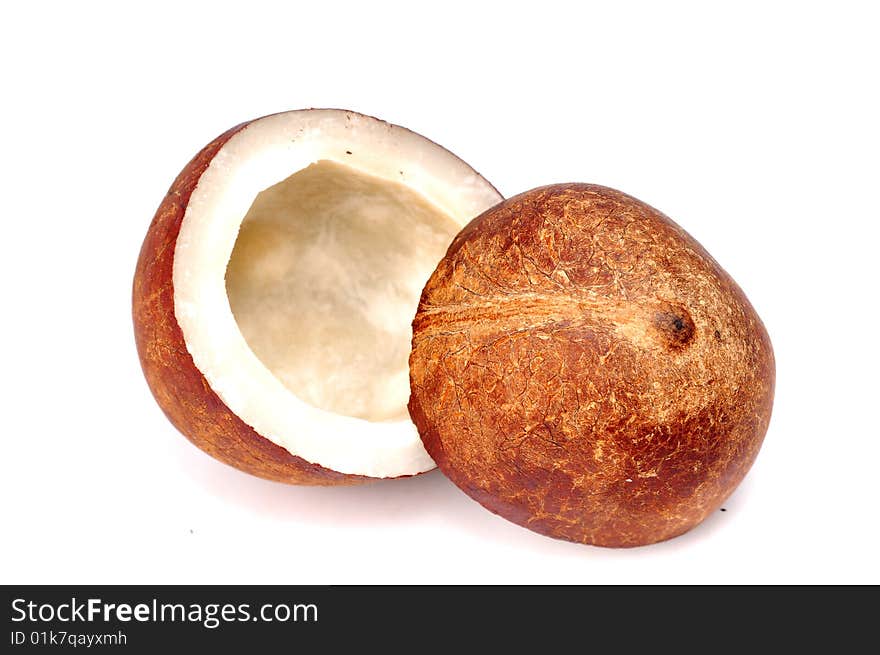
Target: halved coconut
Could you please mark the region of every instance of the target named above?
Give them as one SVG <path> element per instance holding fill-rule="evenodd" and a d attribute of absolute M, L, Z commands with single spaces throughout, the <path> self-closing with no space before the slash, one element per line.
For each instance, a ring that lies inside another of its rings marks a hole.
<path fill-rule="evenodd" d="M 133 312 L 137 345 L 144 373 L 156 400 L 176 427 L 195 444 L 218 459 L 253 474 L 290 483 L 343 484 L 367 479 L 414 475 L 435 468 L 407 412 L 412 321 L 423 286 L 461 226 L 502 199 L 498 192 L 469 166 L 442 147 L 406 129 L 348 110 L 302 110 L 273 115 L 234 127 L 203 149 L 178 176 L 155 216 L 142 247 L 134 279 Z"/>

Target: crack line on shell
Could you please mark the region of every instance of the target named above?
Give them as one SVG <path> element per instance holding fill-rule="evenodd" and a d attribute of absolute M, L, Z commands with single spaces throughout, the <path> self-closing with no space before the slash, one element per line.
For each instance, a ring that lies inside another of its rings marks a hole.
<path fill-rule="evenodd" d="M 663 308 L 663 302 L 639 304 L 628 301 L 619 301 L 586 294 L 546 294 L 530 292 L 522 292 L 516 295 L 492 296 L 476 294 L 468 288 L 470 293 L 487 300 L 434 305 L 423 304 L 416 322 L 416 342 L 445 334 L 454 334 L 468 331 L 468 325 L 490 322 L 506 325 L 516 324 L 516 332 L 534 329 L 570 321 L 570 326 L 591 325 L 606 327 L 610 325 L 630 341 L 644 342 L 646 339 L 636 339 L 638 332 L 650 333 L 652 316 Z"/>

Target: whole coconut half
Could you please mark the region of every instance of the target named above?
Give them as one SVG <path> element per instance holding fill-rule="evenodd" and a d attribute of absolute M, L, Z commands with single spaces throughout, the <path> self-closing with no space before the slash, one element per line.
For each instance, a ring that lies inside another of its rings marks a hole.
<path fill-rule="evenodd" d="M 497 191 L 469 166 L 442 147 L 410 131 L 367 116 L 344 110 L 302 110 L 273 115 L 236 126 L 207 145 L 180 173 L 156 213 L 143 244 L 134 277 L 133 314 L 137 348 L 144 373 L 157 402 L 175 426 L 198 447 L 230 465 L 265 478 L 300 484 L 346 484 L 368 479 L 414 475 L 434 467 L 407 413 L 411 323 L 423 285 L 462 225 L 501 199 Z"/>
<path fill-rule="evenodd" d="M 424 289 L 414 323 L 409 409 L 431 456 L 453 482 L 492 512 L 545 535 L 602 546 L 637 546 L 675 537 L 692 528 L 717 509 L 744 477 L 759 451 L 770 418 L 776 372 L 768 333 L 738 285 L 691 236 L 659 211 L 619 191 L 587 184 L 565 184 L 535 189 L 505 201 L 476 218 L 459 234 Z"/>

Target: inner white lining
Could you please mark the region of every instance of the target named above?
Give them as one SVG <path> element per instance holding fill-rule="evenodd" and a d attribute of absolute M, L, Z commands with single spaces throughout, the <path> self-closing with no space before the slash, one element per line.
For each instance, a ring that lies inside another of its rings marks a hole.
<path fill-rule="evenodd" d="M 372 421 L 322 409 L 296 396 L 265 366 L 248 345 L 231 311 L 224 277 L 243 219 L 259 193 L 318 161 L 337 162 L 368 175 L 404 184 L 460 226 L 501 200 L 501 196 L 466 164 L 444 149 L 410 131 L 371 118 L 339 110 L 308 110 L 279 114 L 254 121 L 224 144 L 200 179 L 188 205 L 176 246 L 173 276 L 176 316 L 193 361 L 226 406 L 259 434 L 308 461 L 339 472 L 377 477 L 412 475 L 434 467 L 407 415 L 394 420 Z M 427 264 L 428 275 L 437 261 Z M 429 275 L 417 281 L 421 286 Z"/>

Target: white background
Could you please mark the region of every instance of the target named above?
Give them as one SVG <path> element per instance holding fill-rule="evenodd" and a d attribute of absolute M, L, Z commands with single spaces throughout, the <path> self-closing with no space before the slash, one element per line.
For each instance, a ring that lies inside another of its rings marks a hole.
<path fill-rule="evenodd" d="M 877 18 L 870 3 L 738 2 L 721 11 L 714 3 L 550 2 L 509 3 L 255 2 L 234 3 L 13 3 L 0 19 L 2 216 L 2 422 L 0 426 L 0 583 L 725 582 L 880 582 L 878 376 L 877 246 L 880 163 Z M 550 182 L 587 181 L 617 187 L 663 210 L 693 234 L 740 283 L 765 321 L 775 346 L 778 374 L 775 413 L 758 463 L 725 507 L 696 530 L 671 542 L 633 550 L 607 550 L 556 541 L 523 530 L 483 510 L 438 474 L 356 488 L 296 488 L 252 478 L 210 459 L 175 432 L 153 401 L 139 369 L 130 320 L 130 285 L 139 247 L 153 213 L 176 173 L 200 147 L 233 124 L 268 113 L 311 106 L 346 107 L 407 126 L 448 147 L 483 173 L 507 196 Z"/>

